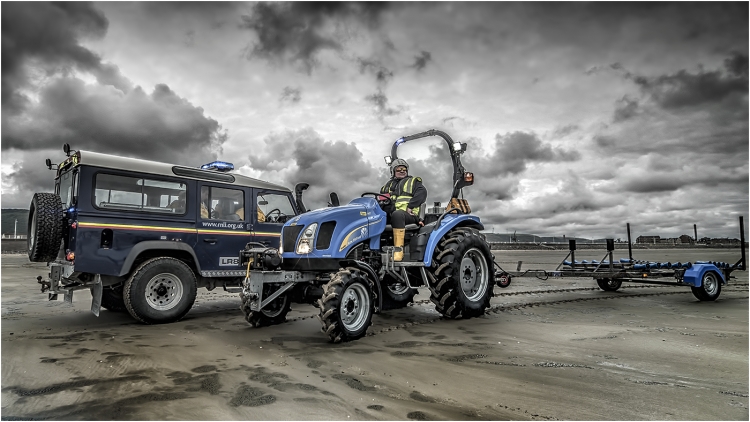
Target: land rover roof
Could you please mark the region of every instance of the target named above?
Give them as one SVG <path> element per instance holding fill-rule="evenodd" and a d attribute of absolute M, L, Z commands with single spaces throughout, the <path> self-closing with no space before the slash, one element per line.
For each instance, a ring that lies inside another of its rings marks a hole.
<path fill-rule="evenodd" d="M 289 188 L 261 180 L 233 173 L 227 173 L 211 170 L 206 170 L 195 167 L 184 166 L 153 161 L 78 150 L 59 165 L 59 172 L 70 166 L 81 165 L 138 172 L 157 175 L 176 176 L 199 180 L 215 181 L 237 185 L 262 189 L 270 189 L 291 192 Z"/>

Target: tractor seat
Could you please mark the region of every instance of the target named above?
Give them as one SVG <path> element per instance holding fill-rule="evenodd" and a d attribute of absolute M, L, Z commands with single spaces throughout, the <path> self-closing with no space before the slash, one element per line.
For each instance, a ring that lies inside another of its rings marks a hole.
<path fill-rule="evenodd" d="M 424 218 L 426 211 L 426 203 L 424 203 L 420 206 L 419 211 L 419 219 L 421 222 Z M 405 226 L 405 230 L 410 231 L 417 230 L 421 228 L 421 226 L 417 224 L 408 224 Z M 386 232 L 390 232 L 393 230 L 391 225 L 387 224 L 385 227 L 384 231 Z"/>

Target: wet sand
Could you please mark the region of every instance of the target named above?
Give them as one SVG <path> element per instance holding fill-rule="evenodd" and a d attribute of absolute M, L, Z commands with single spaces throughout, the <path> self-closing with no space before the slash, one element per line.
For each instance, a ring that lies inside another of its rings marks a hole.
<path fill-rule="evenodd" d="M 90 314 L 90 293 L 77 291 L 72 305 L 47 301 L 34 277 L 46 274 L 46 265 L 29 263 L 24 255 L 2 255 L 2 333 L 2 419 L 115 420 L 667 420 L 748 420 L 748 274 L 739 270 L 716 302 L 698 302 L 687 287 L 625 285 L 618 292 L 602 292 L 591 279 L 516 278 L 508 289 L 496 288 L 490 311 L 481 318 L 454 321 L 441 319 L 422 290 L 413 306 L 376 315 L 368 336 L 355 342 L 335 345 L 327 343 L 311 305 L 295 304 L 286 324 L 255 329 L 244 321 L 236 294 L 201 289 L 194 309 L 179 323 L 151 326 L 136 323 L 129 315 L 103 310 L 99 318 Z M 552 270 L 568 251 L 495 251 L 501 265 L 514 271 L 519 259 L 524 267 Z M 733 263 L 740 257 L 737 250 L 685 251 L 638 251 L 637 258 L 653 260 L 718 260 Z M 603 252 L 581 250 L 576 259 L 602 259 Z"/>

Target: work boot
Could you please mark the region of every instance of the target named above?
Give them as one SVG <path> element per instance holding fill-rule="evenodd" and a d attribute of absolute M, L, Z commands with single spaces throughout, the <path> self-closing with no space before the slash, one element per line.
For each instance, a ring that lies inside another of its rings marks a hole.
<path fill-rule="evenodd" d="M 404 253 L 403 251 L 404 241 L 405 229 L 395 229 L 394 227 L 393 231 L 395 252 L 394 253 L 394 261 L 398 262 L 402 261 Z"/>

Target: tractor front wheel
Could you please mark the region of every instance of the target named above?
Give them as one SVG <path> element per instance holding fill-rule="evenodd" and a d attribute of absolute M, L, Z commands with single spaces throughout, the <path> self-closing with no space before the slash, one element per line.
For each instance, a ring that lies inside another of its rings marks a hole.
<path fill-rule="evenodd" d="M 243 294 L 245 293 L 240 292 L 240 298 L 242 303 L 240 308 L 245 315 L 246 321 L 256 328 L 274 325 L 282 323 L 286 321 L 286 316 L 291 308 L 291 302 L 288 294 L 284 293 L 272 301 L 259 311 L 253 311 L 250 306 L 251 299 Z M 265 284 L 263 288 L 263 297 L 270 296 L 276 289 L 270 284 Z"/>
<path fill-rule="evenodd" d="M 374 312 L 374 302 L 373 288 L 374 284 L 364 272 L 352 267 L 342 269 L 332 277 L 330 281 L 323 286 L 324 294 L 318 301 L 319 313 L 318 317 L 322 325 L 322 330 L 333 343 L 355 340 L 364 336 L 371 323 Z"/>

